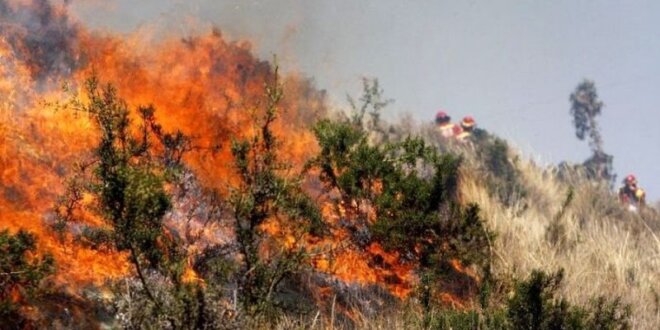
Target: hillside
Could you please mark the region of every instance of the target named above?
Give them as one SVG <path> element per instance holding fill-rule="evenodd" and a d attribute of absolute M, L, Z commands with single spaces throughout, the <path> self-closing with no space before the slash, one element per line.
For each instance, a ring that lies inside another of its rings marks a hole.
<path fill-rule="evenodd" d="M 0 200 L 0 328 L 158 328 L 181 329 L 265 328 L 461 328 L 508 329 L 524 327 L 625 328 L 656 328 L 660 326 L 659 218 L 651 207 L 636 215 L 623 209 L 607 186 L 576 171 L 542 167 L 520 157 L 506 142 L 481 129 L 467 145 L 445 140 L 430 125 L 408 122 L 388 123 L 379 119 L 389 103 L 377 81 L 364 79 L 364 89 L 348 109 L 331 109 L 324 91 L 303 75 L 280 73 L 276 62 L 254 57 L 249 41 L 228 41 L 217 28 L 198 36 L 141 43 L 139 37 L 94 32 L 70 20 L 66 6 L 43 1 L 0 1 Z"/>
<path fill-rule="evenodd" d="M 514 198 L 508 207 L 491 196 L 480 175 L 472 171 L 464 171 L 464 179 L 461 190 L 465 199 L 479 204 L 489 225 L 499 236 L 494 243 L 495 265 L 498 273 L 505 277 L 509 276 L 520 277 L 534 269 L 553 271 L 562 268 L 566 271 L 562 295 L 574 302 L 584 303 L 596 296 L 604 294 L 621 297 L 622 301 L 632 306 L 632 327 L 636 329 L 653 329 L 660 325 L 660 309 L 658 291 L 660 265 L 657 257 L 660 245 L 657 235 L 660 223 L 654 210 L 648 209 L 640 214 L 633 214 L 622 209 L 615 194 L 602 184 L 597 184 L 577 175 L 566 179 L 559 179 L 557 167 L 541 167 L 529 160 L 516 160 L 516 165 L 526 196 Z M 513 152 L 509 159 L 520 159 Z"/>

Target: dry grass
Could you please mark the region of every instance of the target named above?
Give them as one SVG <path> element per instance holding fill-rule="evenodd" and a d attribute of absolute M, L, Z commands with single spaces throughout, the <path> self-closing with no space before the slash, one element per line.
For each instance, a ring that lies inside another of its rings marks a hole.
<path fill-rule="evenodd" d="M 373 330 L 416 329 L 423 329 L 422 313 L 409 308 L 405 308 L 397 312 L 380 315 L 376 317 L 367 317 L 360 315 L 356 315 L 353 324 L 349 325 L 333 322 L 333 318 L 330 315 L 326 316 L 319 314 L 315 317 L 299 318 L 283 318 L 275 326 L 267 325 L 263 326 L 263 329 L 285 330 L 297 329 L 322 330 L 357 329 Z"/>
<path fill-rule="evenodd" d="M 469 168 L 471 161 L 468 157 L 460 192 L 465 201 L 478 203 L 488 224 L 498 235 L 494 248 L 496 257 L 494 263 L 495 272 L 502 277 L 524 278 L 533 268 L 552 272 L 562 268 L 566 271 L 562 294 L 572 302 L 583 304 L 600 295 L 621 297 L 623 302 L 632 305 L 632 324 L 634 329 L 660 329 L 660 244 L 655 233 L 646 225 L 657 228 L 658 220 L 645 215 L 645 220 L 620 208 L 613 194 L 605 187 L 594 185 L 579 178 L 571 180 L 572 184 L 562 182 L 552 170 L 544 170 L 529 161 L 518 162 L 528 196 L 509 208 L 505 207 L 489 194 L 482 178 Z M 558 217 L 570 189 L 574 189 L 574 197 L 562 216 Z M 554 241 L 547 235 L 552 223 L 560 239 Z"/>

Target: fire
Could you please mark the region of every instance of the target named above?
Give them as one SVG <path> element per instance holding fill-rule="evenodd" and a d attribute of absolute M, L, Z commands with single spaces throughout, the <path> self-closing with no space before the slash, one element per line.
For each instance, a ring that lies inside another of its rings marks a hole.
<path fill-rule="evenodd" d="M 82 246 L 70 236 L 59 237 L 51 228 L 57 198 L 65 192 L 67 179 L 75 172 L 75 164 L 87 159 L 97 140 L 93 123 L 81 114 L 50 106 L 69 97 L 59 87 L 66 81 L 74 92 L 94 72 L 101 80 L 113 83 L 132 110 L 141 105 L 154 104 L 156 120 L 168 131 L 180 130 L 193 139 L 193 151 L 185 155 L 185 163 L 203 186 L 228 194 L 228 187 L 237 184 L 229 146 L 233 138 L 244 138 L 255 132 L 254 119 L 262 101 L 264 83 L 273 73 L 272 65 L 254 57 L 248 41 L 227 41 L 217 29 L 205 35 L 183 39 L 169 38 L 153 43 L 146 43 L 137 35 L 127 37 L 90 31 L 82 26 L 71 23 L 64 8 L 55 8 L 42 1 L 7 4 L 10 14 L 20 12 L 23 18 L 12 18 L 9 23 L 0 22 L 0 34 L 0 181 L 0 228 L 24 228 L 37 235 L 39 250 L 53 253 L 59 268 L 54 278 L 57 283 L 74 287 L 88 283 L 98 284 L 127 275 L 132 271 L 126 255 L 111 251 L 99 251 Z M 310 253 L 313 266 L 344 281 L 367 285 L 383 285 L 399 298 L 408 297 L 417 281 L 412 263 L 402 261 L 398 254 L 386 251 L 377 243 L 372 243 L 362 250 L 348 244 L 350 234 L 336 225 L 328 238 L 302 237 L 272 221 L 265 224 L 263 229 L 279 239 L 285 249 L 303 245 Z M 310 82 L 294 74 L 284 78 L 285 97 L 275 131 L 281 143 L 282 157 L 292 166 L 291 173 L 296 173 L 317 149 L 309 125 L 326 111 L 323 91 L 318 91 Z M 340 216 L 333 204 L 325 203 L 322 212 L 329 223 L 337 223 Z M 211 229 L 188 228 L 191 234 L 213 239 L 214 233 Z M 188 266 L 183 276 L 183 282 L 200 282 L 198 275 Z M 184 212 L 175 205 L 169 222 L 181 221 Z M 103 225 L 102 220 L 87 214 L 82 225 Z M 30 20 L 39 15 L 41 20 L 37 30 L 19 19 Z M 94 204 L 93 197 L 85 195 L 82 203 Z M 199 247 L 190 247 L 189 254 L 199 252 Z M 53 35 L 43 36 L 44 30 Z"/>
<path fill-rule="evenodd" d="M 109 251 L 102 252 L 82 247 L 69 237 L 58 237 L 50 228 L 57 198 L 64 193 L 66 180 L 75 170 L 75 164 L 84 160 L 95 144 L 96 138 L 92 124 L 86 117 L 71 111 L 58 111 L 47 104 L 68 98 L 59 87 L 61 82 L 67 82 L 74 90 L 93 73 L 116 86 L 132 108 L 151 103 L 157 108 L 156 118 L 166 130 L 180 130 L 193 138 L 195 150 L 187 156 L 186 162 L 204 185 L 223 191 L 233 179 L 229 146 L 231 139 L 249 134 L 264 82 L 273 73 L 270 65 L 253 57 L 249 42 L 227 42 L 218 31 L 181 41 L 175 37 L 147 47 L 138 48 L 139 36 L 125 38 L 111 35 L 100 35 L 70 22 L 63 8 L 50 7 L 48 3 L 26 1 L 7 4 L 10 13 L 22 13 L 27 21 L 41 14 L 39 30 L 30 32 L 31 23 L 12 18 L 0 32 L 0 207 L 3 214 L 0 227 L 13 229 L 24 228 L 37 235 L 40 250 L 53 253 L 58 264 L 57 281 L 62 284 L 73 285 L 90 282 L 99 283 L 128 274 L 130 269 L 125 256 Z M 300 93 L 319 93 L 304 80 L 290 76 L 285 82 L 289 97 L 283 103 L 283 120 L 278 121 L 277 132 L 285 136 L 283 148 L 295 166 L 301 166 L 311 151 L 305 146 L 314 141 L 311 133 L 304 129 L 304 121 L 324 111 L 324 103 L 295 96 Z M 87 215 L 85 222 L 90 225 L 100 225 L 99 219 Z M 92 204 L 91 196 L 83 196 L 83 203 Z M 55 33 L 47 37 L 40 35 L 45 30 Z M 187 270 L 185 278 L 196 277 Z"/>
<path fill-rule="evenodd" d="M 321 252 L 312 259 L 312 263 L 318 270 L 331 274 L 344 281 L 356 283 L 363 285 L 384 285 L 393 294 L 402 299 L 409 296 L 417 280 L 414 274 L 414 264 L 402 262 L 398 253 L 385 251 L 380 244 L 374 242 L 367 246 L 364 251 L 350 242 L 349 234 L 346 230 L 336 226 L 341 215 L 347 215 L 343 207 L 336 208 L 333 203 L 326 203 L 322 210 L 325 217 L 329 223 L 334 224 L 331 237 L 322 239 L 311 238 L 308 243 L 312 251 L 317 250 Z"/>
<path fill-rule="evenodd" d="M 182 276 L 182 282 L 187 283 L 197 283 L 202 284 L 205 282 L 199 276 L 192 268 L 188 267 L 187 267 L 184 272 Z"/>

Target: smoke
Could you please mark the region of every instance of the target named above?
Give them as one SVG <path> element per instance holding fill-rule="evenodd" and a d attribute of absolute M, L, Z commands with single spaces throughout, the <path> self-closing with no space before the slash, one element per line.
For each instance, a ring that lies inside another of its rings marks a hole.
<path fill-rule="evenodd" d="M 32 78 L 41 83 L 49 79 L 56 79 L 70 75 L 79 63 L 79 53 L 77 49 L 77 43 L 79 31 L 77 25 L 71 22 L 66 11 L 66 2 L 60 6 L 56 6 L 47 0 L 32 0 L 20 2 L 7 0 L 0 0 L 0 38 L 8 45 L 14 57 L 26 64 L 30 71 Z"/>

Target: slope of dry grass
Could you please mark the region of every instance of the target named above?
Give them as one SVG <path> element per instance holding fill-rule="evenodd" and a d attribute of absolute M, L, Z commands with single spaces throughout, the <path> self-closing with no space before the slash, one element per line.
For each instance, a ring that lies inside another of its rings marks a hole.
<path fill-rule="evenodd" d="M 494 266 L 496 274 L 502 278 L 524 278 L 533 268 L 551 272 L 563 268 L 565 272 L 565 279 L 562 295 L 576 303 L 584 303 L 597 296 L 619 297 L 632 307 L 632 324 L 634 329 L 660 329 L 660 242 L 658 238 L 658 221 L 654 211 L 642 212 L 642 216 L 622 210 L 613 194 L 605 187 L 588 182 L 578 176 L 569 180 L 560 180 L 555 170 L 541 168 L 530 161 L 516 161 L 527 195 L 508 208 L 491 196 L 476 166 L 476 161 L 468 154 L 461 187 L 462 198 L 467 202 L 476 202 L 481 206 L 484 218 L 498 236 L 494 244 Z M 567 198 L 570 190 L 574 192 L 573 199 Z M 561 212 L 563 204 L 566 211 Z"/>

